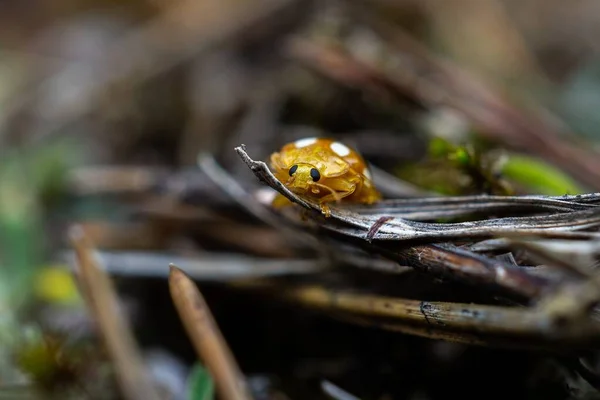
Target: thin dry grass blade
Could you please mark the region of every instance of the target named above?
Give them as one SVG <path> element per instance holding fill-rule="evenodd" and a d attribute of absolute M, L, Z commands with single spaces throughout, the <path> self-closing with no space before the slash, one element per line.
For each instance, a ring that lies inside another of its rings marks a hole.
<path fill-rule="evenodd" d="M 117 379 L 121 387 L 124 397 L 129 400 L 157 400 L 161 398 L 149 378 L 144 366 L 143 360 L 128 323 L 120 310 L 115 291 L 109 278 L 98 264 L 92 252 L 92 247 L 80 229 L 74 228 L 71 233 L 71 239 L 76 251 L 78 262 L 77 276 L 83 290 L 82 294 L 97 322 L 109 353 L 113 361 L 117 374 Z"/>
<path fill-rule="evenodd" d="M 170 267 L 169 284 L 171 295 L 183 323 L 199 357 L 204 363 L 213 377 L 218 392 L 223 400 L 251 400 L 252 398 L 245 384 L 244 378 L 215 321 L 201 293 L 191 280 L 178 268 L 171 263 Z"/>

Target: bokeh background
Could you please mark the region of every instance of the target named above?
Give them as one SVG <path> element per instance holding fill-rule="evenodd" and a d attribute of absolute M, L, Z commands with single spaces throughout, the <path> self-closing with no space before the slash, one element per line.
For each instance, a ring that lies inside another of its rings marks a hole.
<path fill-rule="evenodd" d="M 591 388 L 567 374 L 546 354 L 472 347 L 357 326 L 235 287 L 231 279 L 282 273 L 289 279 L 301 279 L 318 265 L 309 249 L 283 239 L 277 230 L 249 214 L 232 193 L 226 193 L 197 163 L 199 154 L 212 157 L 242 189 L 255 190 L 261 186 L 232 148 L 244 143 L 253 158 L 265 160 L 290 140 L 316 135 L 331 136 L 357 148 L 374 167 L 405 182 L 398 196 L 430 194 L 573 194 L 600 191 L 600 2 L 593 0 L 400 0 L 396 1 L 196 0 L 77 1 L 5 0 L 0 2 L 0 398 L 123 399 L 113 358 L 103 349 L 99 325 L 71 271 L 75 268 L 71 234 L 73 225 L 92 242 L 111 280 L 144 362 L 166 399 L 208 399 L 206 377 L 174 307 L 167 280 L 171 261 L 183 268 L 199 286 L 257 399 L 351 399 L 350 395 L 324 391 L 323 381 L 333 384 L 361 399 L 516 398 L 596 398 Z M 465 288 L 417 277 L 406 279 L 354 271 L 344 279 L 384 292 L 398 290 L 408 297 L 433 299 L 441 292 L 461 296 Z"/>

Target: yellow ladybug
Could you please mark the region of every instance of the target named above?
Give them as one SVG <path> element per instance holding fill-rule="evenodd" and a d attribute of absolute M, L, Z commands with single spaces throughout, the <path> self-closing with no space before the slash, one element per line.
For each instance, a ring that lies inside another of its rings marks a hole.
<path fill-rule="evenodd" d="M 271 167 L 274 171 L 274 175 L 291 191 L 297 195 L 318 201 L 322 211 L 326 216 L 330 217 L 330 211 L 327 203 L 334 201 L 338 202 L 343 201 L 355 203 L 371 204 L 381 199 L 381 195 L 376 189 L 372 182 L 371 174 L 365 161 L 356 151 L 347 146 L 332 139 L 324 138 L 305 138 L 286 145 L 278 152 L 271 154 Z M 290 203 L 284 196 L 278 195 L 272 204 L 278 206 Z"/>

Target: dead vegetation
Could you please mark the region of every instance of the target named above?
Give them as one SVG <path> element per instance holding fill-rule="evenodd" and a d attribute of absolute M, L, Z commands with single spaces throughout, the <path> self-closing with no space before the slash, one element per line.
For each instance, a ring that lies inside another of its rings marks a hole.
<path fill-rule="evenodd" d="M 599 353 L 600 253 L 600 84 L 596 38 L 599 6 L 591 0 L 569 3 L 542 0 L 356 1 L 297 2 L 292 0 L 182 1 L 56 2 L 46 5 L 7 1 L 0 5 L 0 311 L 0 399 L 351 399 L 526 398 L 530 399 L 600 399 Z M 384 200 L 372 206 L 332 204 L 330 218 L 323 217 L 317 205 L 288 191 L 265 164 L 271 153 L 293 140 L 316 135 L 331 136 L 358 149 L 368 161 Z M 278 211 L 269 202 L 277 191 L 295 203 Z"/>

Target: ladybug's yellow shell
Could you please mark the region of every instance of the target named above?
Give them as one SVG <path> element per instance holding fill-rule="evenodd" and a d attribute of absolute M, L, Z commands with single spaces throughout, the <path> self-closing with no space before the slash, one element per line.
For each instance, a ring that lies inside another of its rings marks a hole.
<path fill-rule="evenodd" d="M 356 151 L 332 139 L 324 138 L 307 138 L 286 145 L 278 152 L 271 154 L 271 166 L 276 177 L 292 191 L 298 195 L 316 200 L 321 204 L 324 212 L 328 214 L 326 203 L 333 201 L 340 201 L 370 204 L 379 200 L 381 196 L 372 183 L 371 176 L 365 161 Z"/>

